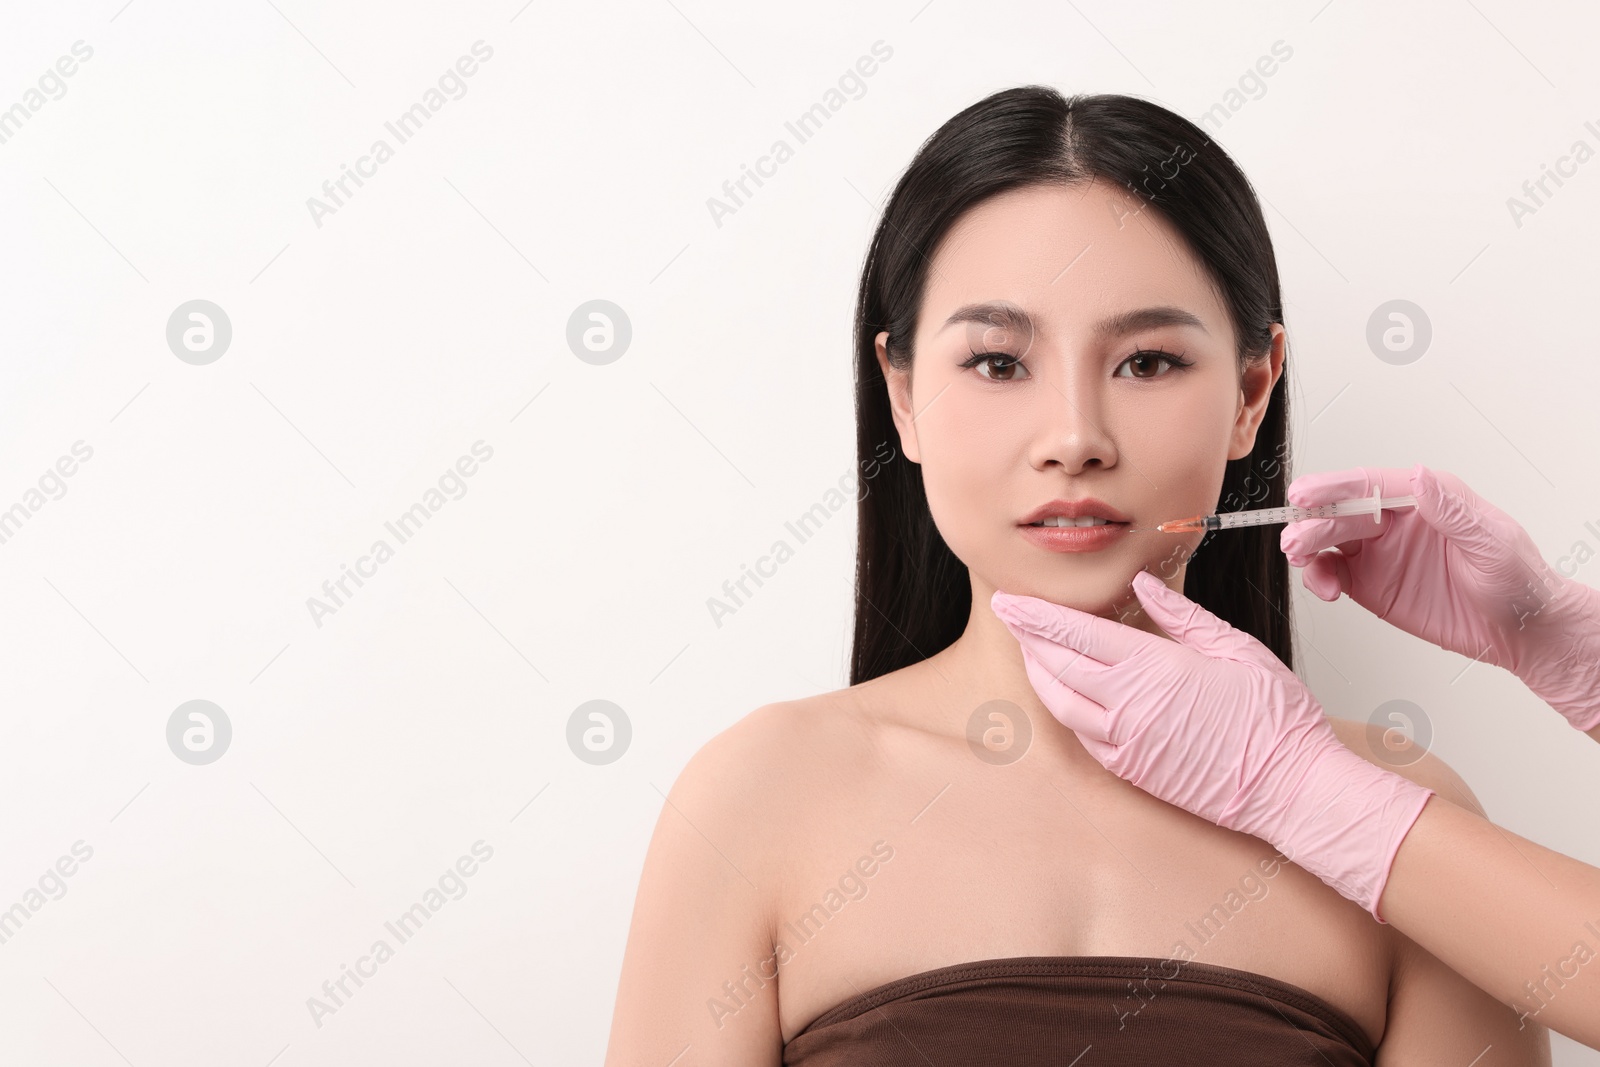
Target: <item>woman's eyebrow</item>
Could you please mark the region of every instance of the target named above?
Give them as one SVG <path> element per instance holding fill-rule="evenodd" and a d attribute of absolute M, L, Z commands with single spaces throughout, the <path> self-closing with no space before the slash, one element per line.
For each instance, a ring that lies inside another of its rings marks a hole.
<path fill-rule="evenodd" d="M 1175 306 L 1163 305 L 1130 310 L 1107 317 L 1094 325 L 1091 332 L 1098 338 L 1105 339 L 1118 337 L 1141 330 L 1169 326 L 1191 326 L 1207 332 L 1201 318 L 1186 310 Z M 1024 336 L 1032 336 L 1035 328 L 1031 316 L 1024 310 L 1012 304 L 1001 302 L 983 302 L 961 306 L 948 318 L 938 332 L 958 323 L 976 323 L 999 327 Z"/>

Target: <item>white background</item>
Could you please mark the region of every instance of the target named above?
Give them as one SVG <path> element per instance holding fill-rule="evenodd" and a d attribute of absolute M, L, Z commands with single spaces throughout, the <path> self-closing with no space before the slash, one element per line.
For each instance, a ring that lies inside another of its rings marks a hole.
<path fill-rule="evenodd" d="M 665 791 L 699 745 L 757 706 L 845 685 L 855 519 L 842 512 L 719 628 L 705 603 L 854 466 L 850 322 L 861 259 L 884 197 L 923 139 L 962 107 L 1013 84 L 1139 94 L 1198 121 L 1281 39 L 1294 50 L 1217 131 L 1261 194 L 1282 270 L 1293 361 L 1295 471 L 1424 463 L 1453 472 L 1524 523 L 1550 560 L 1600 542 L 1592 415 L 1600 380 L 1592 324 L 1600 162 L 1588 162 L 1519 228 L 1506 202 L 1581 139 L 1600 147 L 1594 15 L 1498 0 L 1441 3 L 1065 4 L 910 0 L 885 4 L 550 3 L 316 4 L 307 1 L 12 3 L 0 23 L 0 109 L 14 105 L 80 39 L 94 54 L 0 149 L 0 510 L 14 506 L 79 439 L 94 455 L 0 547 L 4 688 L 0 695 L 0 909 L 12 906 L 79 839 L 94 853 L 0 950 L 0 1060 L 38 1064 L 596 1063 L 602 1057 L 639 867 Z M 1503 827 L 1600 864 L 1600 752 L 1504 674 L 1399 634 L 1347 601 L 1328 605 L 1297 589 L 1302 674 L 1332 713 L 1360 720 L 1391 698 L 1415 701 L 1432 722 L 1434 749 L 1462 774 Z M 494 856 L 320 1028 L 306 1005 L 481 838 Z M 307 605 L 480 439 L 494 456 L 336 612 L 315 624 Z M 479 39 L 494 50 L 465 86 L 319 227 L 306 206 L 450 68 Z M 706 206 L 881 39 L 893 57 L 719 227 Z M 1372 309 L 1401 297 L 1426 309 L 1434 342 L 1415 364 L 1382 363 L 1364 343 Z M 234 738 L 214 764 L 182 763 L 165 741 L 173 709 L 200 697 L 225 709 Z M 234 337 L 220 360 L 195 367 L 167 348 L 168 316 L 197 297 L 225 309 Z M 568 716 L 592 698 L 624 708 L 634 735 L 621 760 L 592 767 L 567 746 Z M 568 316 L 597 297 L 624 308 L 634 337 L 620 360 L 595 367 L 567 347 Z M 1556 1035 L 1557 1064 L 1599 1064 L 1597 1054 Z"/>

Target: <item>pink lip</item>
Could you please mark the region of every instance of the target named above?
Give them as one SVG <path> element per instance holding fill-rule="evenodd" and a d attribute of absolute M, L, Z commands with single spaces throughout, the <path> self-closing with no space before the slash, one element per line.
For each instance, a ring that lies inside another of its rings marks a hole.
<path fill-rule="evenodd" d="M 1126 515 L 1093 497 L 1087 497 L 1074 501 L 1059 499 L 1050 501 L 1038 507 L 1018 521 L 1023 525 L 1053 517 L 1076 518 L 1091 516 L 1124 523 L 1129 521 Z"/>
<path fill-rule="evenodd" d="M 1114 543 L 1128 531 L 1126 523 L 1113 523 L 1108 525 L 1088 527 L 1038 527 L 1023 525 L 1019 527 L 1025 537 L 1040 547 L 1053 552 L 1081 552 L 1098 551 Z"/>

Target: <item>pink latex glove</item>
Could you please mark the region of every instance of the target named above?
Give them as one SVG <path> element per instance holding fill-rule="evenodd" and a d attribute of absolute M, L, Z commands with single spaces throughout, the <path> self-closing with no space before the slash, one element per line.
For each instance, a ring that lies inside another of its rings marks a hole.
<path fill-rule="evenodd" d="M 1412 469 L 1362 468 L 1306 475 L 1294 480 L 1286 492 L 1291 505 L 1312 506 L 1368 495 L 1379 486 L 1384 497 L 1416 493 L 1418 507 L 1385 512 L 1379 524 L 1370 515 L 1300 520 L 1285 526 L 1279 544 L 1293 566 L 1304 567 L 1302 583 L 1323 600 L 1336 600 L 1341 592 L 1400 629 L 1447 649 L 1509 669 L 1578 729 L 1587 731 L 1600 724 L 1600 592 L 1564 576 L 1547 564 L 1525 530 L 1510 516 L 1482 498 L 1454 475 L 1418 464 Z"/>
<path fill-rule="evenodd" d="M 1267 647 L 1141 570 L 1132 585 L 1146 612 L 1173 640 L 1038 598 L 995 592 L 990 605 L 1021 645 L 1029 681 L 1050 713 L 1076 733 L 1088 751 L 1109 770 L 1163 800 L 1224 827 L 1257 836 L 1385 923 L 1376 909 L 1397 850 L 1433 791 L 1367 761 L 1337 740 L 1318 701 Z"/>

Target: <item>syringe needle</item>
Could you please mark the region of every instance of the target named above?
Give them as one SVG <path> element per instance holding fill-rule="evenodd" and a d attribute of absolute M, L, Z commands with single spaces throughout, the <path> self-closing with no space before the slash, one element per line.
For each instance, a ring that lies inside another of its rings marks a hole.
<path fill-rule="evenodd" d="M 1168 521 L 1159 524 L 1155 529 L 1160 532 L 1177 533 L 1191 532 L 1206 529 L 1205 516 L 1201 515 L 1187 518 Z"/>

